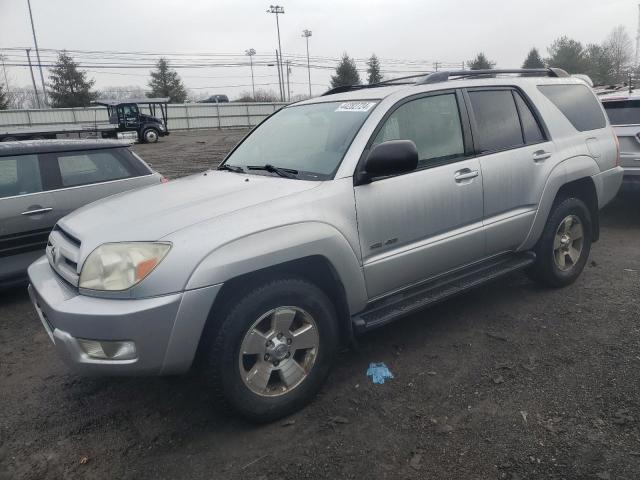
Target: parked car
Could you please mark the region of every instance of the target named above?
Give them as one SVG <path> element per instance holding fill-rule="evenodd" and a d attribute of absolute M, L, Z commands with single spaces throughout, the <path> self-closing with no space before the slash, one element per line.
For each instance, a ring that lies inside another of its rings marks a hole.
<path fill-rule="evenodd" d="M 197 103 L 228 103 L 229 99 L 227 95 L 221 94 L 216 94 L 218 95 L 213 95 L 209 97 L 206 99 L 198 101 Z"/>
<path fill-rule="evenodd" d="M 606 112 L 618 138 L 620 148 L 621 164 L 624 169 L 624 174 L 622 186 L 622 191 L 629 192 L 640 192 L 640 94 L 633 92 L 618 91 L 600 96 Z"/>
<path fill-rule="evenodd" d="M 160 183 L 162 177 L 154 171 L 122 142 L 107 140 L 43 140 L 39 141 L 7 142 L 0 143 L 0 285 L 26 281 L 26 269 L 34 260 L 43 255 L 48 236 L 57 220 L 79 207 L 106 196 L 143 186 Z"/>
<path fill-rule="evenodd" d="M 559 70 L 443 72 L 370 86 L 339 87 L 322 96 L 285 107 L 251 131 L 216 170 L 97 202 L 61 219 L 50 236 L 45 256 L 29 267 L 30 292 L 37 311 L 59 354 L 77 371 L 94 374 L 173 374 L 188 371 L 196 358 L 204 376 L 239 413 L 261 422 L 287 415 L 310 401 L 325 380 L 340 344 L 349 343 L 353 337 L 510 272 L 526 269 L 534 279 L 553 287 L 569 285 L 580 275 L 599 232 L 598 211 L 617 194 L 622 178 L 615 138 L 601 105 L 588 85 Z"/>

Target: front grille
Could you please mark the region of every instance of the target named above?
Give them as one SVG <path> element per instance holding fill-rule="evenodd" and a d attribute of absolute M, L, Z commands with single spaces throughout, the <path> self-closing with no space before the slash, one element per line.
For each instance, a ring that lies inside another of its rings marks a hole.
<path fill-rule="evenodd" d="M 67 232 L 57 224 L 50 235 L 46 249 L 47 258 L 51 266 L 57 274 L 61 276 L 64 280 L 73 286 L 77 288 L 79 281 L 78 262 L 81 243 L 77 238 Z"/>

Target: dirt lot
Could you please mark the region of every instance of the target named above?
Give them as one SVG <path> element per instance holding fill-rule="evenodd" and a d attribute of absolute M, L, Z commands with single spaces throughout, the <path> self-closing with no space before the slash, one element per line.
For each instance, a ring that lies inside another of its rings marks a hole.
<path fill-rule="evenodd" d="M 258 427 L 215 410 L 194 376 L 140 379 L 84 378 L 71 373 L 58 359 L 22 288 L 3 293 L 0 301 L 0 470 L 8 478 L 79 478 L 328 479 L 426 478 L 437 479 L 638 479 L 640 465 L 640 198 L 614 201 L 602 214 L 602 238 L 594 247 L 589 264 L 576 284 L 561 290 L 544 290 L 519 273 L 360 338 L 359 349 L 341 352 L 332 376 L 315 402 L 286 421 Z M 172 136 L 161 144 L 135 147 L 160 171 L 171 177 L 213 162 L 239 138 L 240 132 L 204 132 Z M 396 378 L 375 386 L 365 373 L 370 362 L 386 362 Z M 206 152 L 205 162 L 194 160 Z"/>

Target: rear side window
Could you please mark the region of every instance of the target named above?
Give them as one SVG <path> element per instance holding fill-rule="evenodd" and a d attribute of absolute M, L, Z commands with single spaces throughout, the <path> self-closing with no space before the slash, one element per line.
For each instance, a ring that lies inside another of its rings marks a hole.
<path fill-rule="evenodd" d="M 594 95 L 586 85 L 573 84 L 571 85 L 539 85 L 538 88 L 564 115 L 574 127 L 577 131 L 586 131 L 604 128 L 606 124 L 606 121 L 598 101 Z"/>
<path fill-rule="evenodd" d="M 43 190 L 38 158 L 37 155 L 20 155 L 0 158 L 0 198 L 10 197 L 40 192 Z"/>
<path fill-rule="evenodd" d="M 538 122 L 529 107 L 518 92 L 514 91 L 513 93 L 520 116 L 524 138 L 526 144 L 534 144 L 546 140 Z"/>
<path fill-rule="evenodd" d="M 57 160 L 60 172 L 62 185 L 64 187 L 70 187 L 115 180 L 126 178 L 134 176 L 127 165 L 117 156 L 112 151 L 104 150 L 97 151 L 77 152 L 62 153 L 57 154 Z"/>
<path fill-rule="evenodd" d="M 502 150 L 523 145 L 523 137 L 518 114 L 511 90 L 481 90 L 477 91 L 469 91 L 470 99 L 476 126 L 474 133 L 474 140 L 481 153 Z"/>
<path fill-rule="evenodd" d="M 603 102 L 603 105 L 612 125 L 636 125 L 640 124 L 640 100 L 628 100 L 626 101 L 615 101 Z"/>
<path fill-rule="evenodd" d="M 461 125 L 457 102 L 454 94 L 439 95 L 421 98 L 407 102 L 396 109 L 386 120 L 373 142 L 373 146 L 391 140 L 412 140 L 416 145 L 419 155 L 419 167 L 427 166 L 434 163 L 449 161 L 464 156 L 464 145 Z"/>

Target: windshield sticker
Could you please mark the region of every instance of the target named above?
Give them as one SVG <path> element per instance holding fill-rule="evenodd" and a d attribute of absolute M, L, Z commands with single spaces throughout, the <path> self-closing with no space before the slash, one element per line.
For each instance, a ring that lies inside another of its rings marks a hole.
<path fill-rule="evenodd" d="M 367 112 L 376 105 L 376 102 L 353 101 L 351 102 L 345 102 L 339 105 L 339 107 L 334 111 L 339 112 Z"/>

